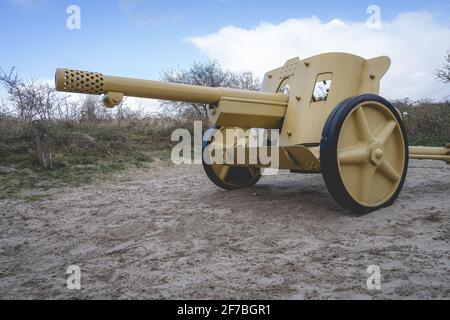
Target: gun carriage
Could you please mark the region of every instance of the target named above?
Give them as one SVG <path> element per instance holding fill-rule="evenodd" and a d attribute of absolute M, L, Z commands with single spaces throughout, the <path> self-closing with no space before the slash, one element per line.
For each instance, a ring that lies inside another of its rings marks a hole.
<path fill-rule="evenodd" d="M 278 153 L 279 157 L 278 168 L 300 173 L 321 173 L 331 195 L 342 207 L 357 212 L 368 212 L 391 205 L 401 192 L 407 172 L 409 158 L 450 161 L 450 151 L 449 146 L 443 148 L 409 147 L 401 115 L 387 100 L 379 96 L 380 82 L 390 67 L 390 58 L 383 56 L 368 60 L 358 56 L 344 53 L 326 53 L 302 60 L 297 58 L 287 61 L 285 65 L 265 73 L 261 92 L 222 88 L 214 88 L 108 76 L 99 73 L 60 69 L 56 73 L 56 88 L 60 91 L 99 95 L 104 95 L 103 101 L 108 108 L 119 104 L 124 96 L 203 103 L 211 105 L 208 116 L 215 130 L 205 135 L 204 148 L 219 143 L 225 150 L 236 149 L 238 145 L 250 148 L 248 135 L 229 141 L 225 139 L 214 139 L 214 135 L 229 129 L 235 130 L 255 128 L 279 129 Z M 257 161 L 253 164 L 248 158 L 241 164 L 204 161 L 205 172 L 213 183 L 224 189 L 236 189 L 252 186 L 261 178 L 261 170 L 270 165 Z"/>

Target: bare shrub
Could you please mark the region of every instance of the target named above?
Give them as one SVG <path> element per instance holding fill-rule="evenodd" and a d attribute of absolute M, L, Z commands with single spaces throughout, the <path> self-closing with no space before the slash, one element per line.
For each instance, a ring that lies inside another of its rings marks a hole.
<path fill-rule="evenodd" d="M 205 63 L 194 63 L 189 70 L 180 70 L 174 69 L 163 72 L 162 81 L 174 83 L 213 87 L 224 87 L 251 90 L 260 90 L 260 81 L 250 72 L 245 72 L 239 73 L 224 70 L 216 61 L 209 61 Z M 168 101 L 160 103 L 162 107 L 181 116 L 193 119 L 206 120 L 209 104 L 181 102 L 176 102 Z"/>
<path fill-rule="evenodd" d="M 57 116 L 62 108 L 67 104 L 67 96 L 57 93 L 54 87 L 46 83 L 35 81 L 34 79 L 26 80 L 19 78 L 13 67 L 8 74 L 0 68 L 0 82 L 5 88 L 7 92 L 8 98 L 5 104 L 10 110 L 15 115 L 29 123 L 38 120 L 42 122 L 47 123 Z"/>
<path fill-rule="evenodd" d="M 447 52 L 441 69 L 437 70 L 436 74 L 436 78 L 440 81 L 444 82 L 445 83 L 450 83 L 450 50 Z"/>
<path fill-rule="evenodd" d="M 48 123 L 57 116 L 61 109 L 67 102 L 67 97 L 57 93 L 55 89 L 46 83 L 38 82 L 32 79 L 27 81 L 20 79 L 13 67 L 8 74 L 0 69 L 0 82 L 6 89 L 8 98 L 6 104 L 3 102 L 3 106 L 9 108 L 10 112 L 21 120 L 35 128 L 36 136 L 36 151 L 39 161 L 44 168 L 52 168 L 52 156 L 50 144 L 47 132 Z"/>

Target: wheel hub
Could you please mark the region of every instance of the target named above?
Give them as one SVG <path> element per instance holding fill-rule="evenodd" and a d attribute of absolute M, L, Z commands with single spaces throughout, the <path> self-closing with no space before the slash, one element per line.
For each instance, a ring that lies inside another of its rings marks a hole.
<path fill-rule="evenodd" d="M 345 188 L 352 200 L 364 208 L 374 208 L 388 202 L 394 196 L 401 186 L 407 162 L 407 156 L 402 128 L 395 115 L 395 111 L 378 102 L 371 101 L 354 106 L 352 111 L 346 115 L 340 130 L 337 147 L 337 153 L 338 173 Z"/>
<path fill-rule="evenodd" d="M 378 166 L 383 162 L 384 156 L 384 150 L 383 146 L 378 143 L 373 143 L 370 147 L 370 158 L 373 165 Z"/>

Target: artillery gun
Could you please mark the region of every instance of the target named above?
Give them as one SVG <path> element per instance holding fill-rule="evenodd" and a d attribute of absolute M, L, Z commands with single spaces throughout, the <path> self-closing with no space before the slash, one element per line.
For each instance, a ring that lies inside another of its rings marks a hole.
<path fill-rule="evenodd" d="M 225 149 L 236 149 L 239 141 L 214 140 L 215 136 L 227 129 L 234 130 L 256 128 L 279 129 L 279 168 L 298 173 L 322 173 L 328 190 L 337 203 L 349 210 L 362 213 L 373 211 L 392 204 L 401 192 L 407 172 L 409 158 L 442 160 L 450 162 L 450 148 L 409 147 L 401 115 L 388 101 L 379 96 L 380 81 L 389 69 L 391 62 L 389 58 L 384 56 L 368 60 L 351 54 L 341 53 L 326 53 L 303 60 L 296 58 L 287 61 L 285 65 L 265 73 L 261 92 L 223 88 L 214 88 L 108 76 L 99 73 L 62 69 L 56 70 L 56 87 L 59 91 L 99 95 L 104 94 L 103 101 L 108 108 L 119 104 L 125 96 L 210 104 L 209 117 L 216 130 L 204 137 L 204 148 L 218 143 Z M 247 158 L 242 164 L 204 161 L 203 166 L 208 177 L 219 187 L 230 190 L 252 186 L 261 178 L 261 170 L 269 166 L 258 161 L 254 163 Z M 248 141 L 242 144 L 250 149 Z"/>

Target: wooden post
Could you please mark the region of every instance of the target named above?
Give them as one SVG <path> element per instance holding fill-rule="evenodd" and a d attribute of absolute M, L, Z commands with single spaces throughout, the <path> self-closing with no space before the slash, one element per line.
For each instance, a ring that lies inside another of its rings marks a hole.
<path fill-rule="evenodd" d="M 37 131 L 36 140 L 36 150 L 38 159 L 41 166 L 46 169 L 52 169 L 53 165 L 52 160 L 52 154 L 49 139 L 45 125 L 39 121 L 34 122 Z"/>

